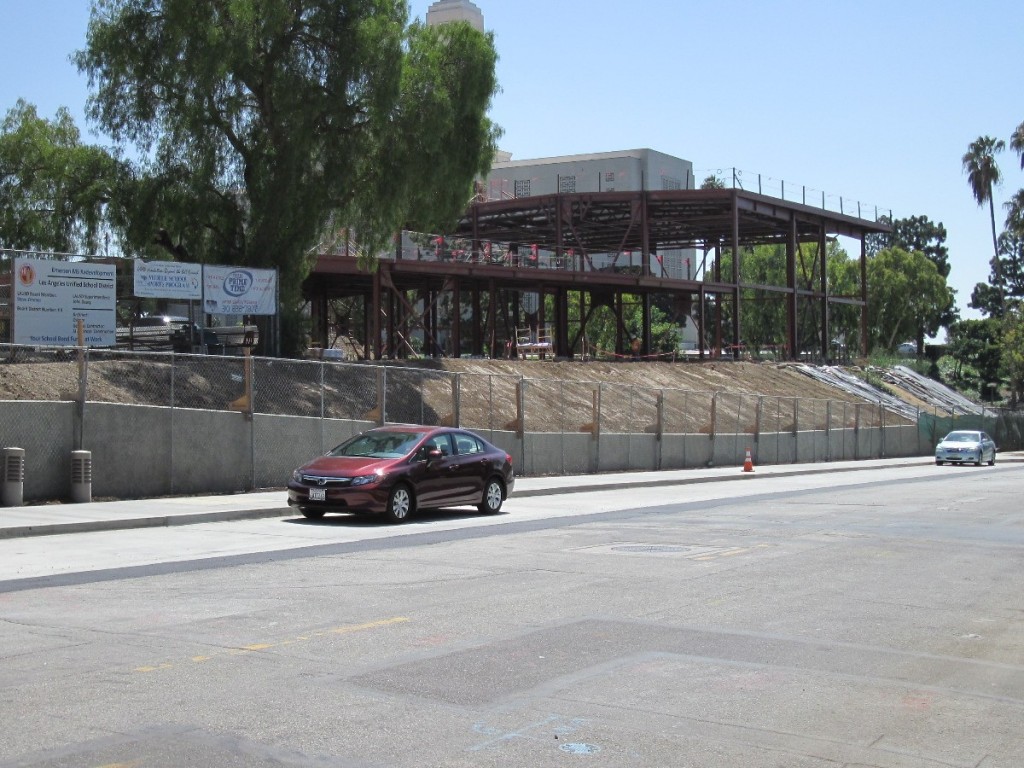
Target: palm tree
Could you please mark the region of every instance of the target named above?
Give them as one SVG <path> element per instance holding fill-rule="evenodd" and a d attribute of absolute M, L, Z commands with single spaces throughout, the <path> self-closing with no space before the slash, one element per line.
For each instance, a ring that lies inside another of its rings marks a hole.
<path fill-rule="evenodd" d="M 1017 191 L 1011 199 L 1004 204 L 1007 214 L 1005 225 L 1005 229 L 1024 233 L 1024 188 Z"/>
<path fill-rule="evenodd" d="M 993 189 L 1003 180 L 994 156 L 1005 148 L 1005 141 L 983 135 L 970 144 L 968 151 L 962 158 L 963 169 L 968 174 L 968 181 L 974 196 L 980 207 L 988 202 L 990 209 L 991 224 L 994 252 L 993 268 L 1000 298 L 1000 310 L 1005 309 L 998 243 L 995 219 Z"/>
<path fill-rule="evenodd" d="M 1015 130 L 1011 137 L 1010 142 L 1011 149 L 1015 151 L 1020 155 L 1021 167 L 1024 171 L 1024 122 L 1022 122 Z"/>

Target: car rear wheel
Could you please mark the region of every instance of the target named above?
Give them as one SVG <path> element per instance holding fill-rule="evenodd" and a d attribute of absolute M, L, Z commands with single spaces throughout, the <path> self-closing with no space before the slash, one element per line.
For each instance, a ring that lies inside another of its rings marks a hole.
<path fill-rule="evenodd" d="M 322 510 L 305 507 L 300 507 L 299 510 L 302 515 L 308 519 L 322 519 L 326 513 Z"/>
<path fill-rule="evenodd" d="M 486 484 L 482 501 L 478 506 L 479 512 L 487 514 L 495 514 L 500 511 L 502 505 L 504 492 L 502 483 L 496 478 L 491 478 Z"/>
<path fill-rule="evenodd" d="M 409 487 L 403 484 L 399 484 L 394 487 L 389 496 L 385 515 L 390 522 L 397 523 L 403 523 L 414 510 L 415 506 L 414 498 L 412 492 Z"/>

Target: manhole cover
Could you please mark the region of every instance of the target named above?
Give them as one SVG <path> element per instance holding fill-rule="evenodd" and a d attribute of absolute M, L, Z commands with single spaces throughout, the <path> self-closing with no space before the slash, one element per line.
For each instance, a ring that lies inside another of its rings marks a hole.
<path fill-rule="evenodd" d="M 612 547 L 613 551 L 636 553 L 675 553 L 689 551 L 689 547 L 674 545 L 620 545 Z"/>

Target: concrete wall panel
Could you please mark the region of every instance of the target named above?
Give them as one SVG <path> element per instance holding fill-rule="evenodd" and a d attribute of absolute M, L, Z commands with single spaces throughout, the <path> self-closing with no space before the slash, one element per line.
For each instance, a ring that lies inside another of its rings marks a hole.
<path fill-rule="evenodd" d="M 0 406 L 0 447 L 17 447 L 25 450 L 25 472 L 22 495 L 25 502 L 67 498 L 70 492 L 71 451 L 75 449 L 74 432 L 76 403 L 70 402 L 46 401 L 1 401 Z"/>

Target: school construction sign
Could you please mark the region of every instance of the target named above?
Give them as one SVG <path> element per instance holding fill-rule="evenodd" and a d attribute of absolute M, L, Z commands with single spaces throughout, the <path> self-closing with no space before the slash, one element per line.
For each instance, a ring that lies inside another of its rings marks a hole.
<path fill-rule="evenodd" d="M 117 269 L 115 264 L 33 258 L 15 258 L 13 264 L 13 343 L 25 345 L 64 346 L 114 346 L 116 338 Z M 205 265 L 174 262 L 132 260 L 135 297 L 199 302 L 206 315 L 277 315 L 277 271 L 215 265 Z"/>

